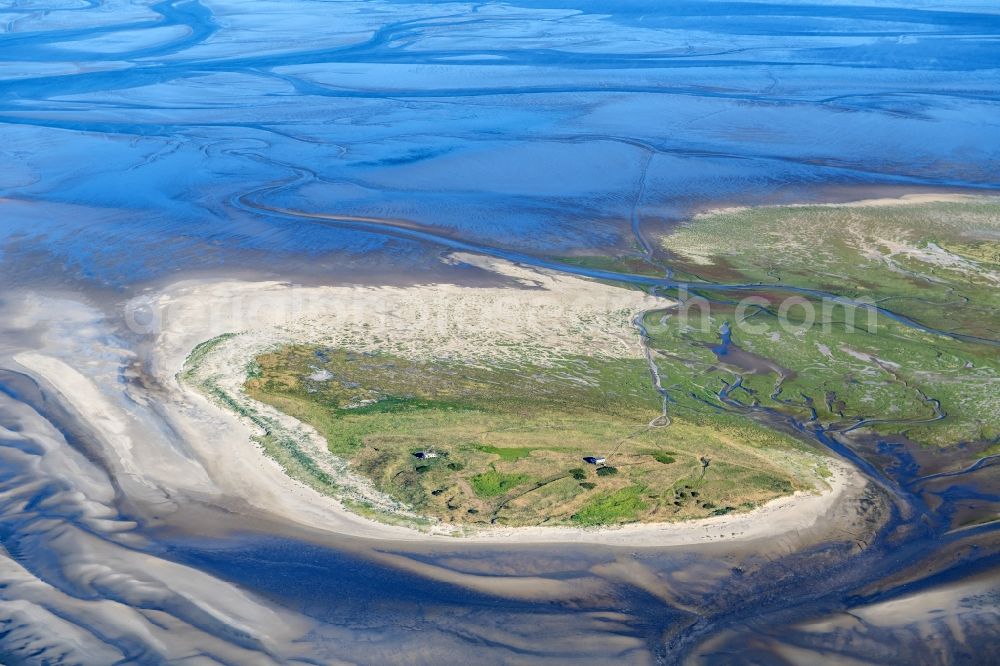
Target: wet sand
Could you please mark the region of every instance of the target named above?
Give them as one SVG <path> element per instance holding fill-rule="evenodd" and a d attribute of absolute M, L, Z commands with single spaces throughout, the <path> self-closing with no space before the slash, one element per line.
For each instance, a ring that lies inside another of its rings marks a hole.
<path fill-rule="evenodd" d="M 821 515 L 829 495 L 796 499 L 816 502 L 812 526 L 756 540 L 715 539 L 667 547 L 386 539 L 363 524 L 318 503 L 265 459 L 245 453 L 246 427 L 199 396 L 179 391 L 167 366 L 153 361 L 154 337 L 129 329 L 127 307 L 140 322 L 151 310 L 130 300 L 182 281 L 407 287 L 435 283 L 524 289 L 480 268 L 443 265 L 441 245 L 247 207 L 248 194 L 261 206 L 355 219 L 409 220 L 457 241 L 550 258 L 630 253 L 663 226 L 720 206 L 874 199 L 914 192 L 995 189 L 1000 134 L 990 130 L 999 98 L 983 76 L 997 69 L 998 17 L 973 3 L 941 5 L 830 3 L 675 3 L 565 2 L 458 5 L 426 2 L 242 3 L 231 0 L 7 4 L 3 11 L 0 98 L 4 143 L 0 153 L 0 660 L 4 664 L 236 664 L 252 666 L 369 663 L 511 664 L 992 663 L 997 646 L 996 462 L 986 458 L 969 472 L 955 461 L 994 446 L 984 441 L 930 455 L 898 440 L 838 438 L 820 444 L 853 464 L 869 482 L 859 497 L 851 486 Z M 174 336 L 178 361 L 201 339 Z"/>

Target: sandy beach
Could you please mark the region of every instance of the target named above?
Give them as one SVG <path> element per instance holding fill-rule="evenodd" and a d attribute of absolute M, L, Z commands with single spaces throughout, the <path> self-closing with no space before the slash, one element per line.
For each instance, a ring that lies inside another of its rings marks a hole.
<path fill-rule="evenodd" d="M 971 203 L 987 201 L 994 197 L 977 194 L 951 193 L 913 193 L 890 196 L 852 200 L 831 203 L 827 202 L 780 204 L 770 204 L 766 208 L 850 208 L 907 206 L 937 203 Z M 717 206 L 698 211 L 695 217 L 706 217 L 723 214 L 732 214 L 750 210 L 753 206 Z"/>

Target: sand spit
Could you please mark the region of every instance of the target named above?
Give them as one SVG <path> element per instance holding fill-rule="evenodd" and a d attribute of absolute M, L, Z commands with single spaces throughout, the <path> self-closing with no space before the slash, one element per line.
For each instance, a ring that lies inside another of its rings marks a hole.
<path fill-rule="evenodd" d="M 978 194 L 944 193 L 912 193 L 901 195 L 897 197 L 883 197 L 833 203 L 800 203 L 767 205 L 766 208 L 854 208 L 904 206 L 938 203 L 980 203 L 1000 200 L 998 197 Z M 738 213 L 760 207 L 748 206 L 725 206 L 716 208 L 710 208 L 698 212 L 695 217 L 709 217 L 722 214 L 731 214 Z"/>

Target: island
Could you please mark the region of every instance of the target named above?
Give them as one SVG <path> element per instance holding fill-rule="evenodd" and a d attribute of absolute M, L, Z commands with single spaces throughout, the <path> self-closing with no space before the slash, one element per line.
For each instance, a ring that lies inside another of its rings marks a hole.
<path fill-rule="evenodd" d="M 661 280 L 629 282 L 628 277 L 657 275 L 660 268 L 651 256 L 564 258 L 565 266 L 600 269 L 600 280 L 458 251 L 447 258 L 495 275 L 498 286 L 426 285 L 330 288 L 319 298 L 311 291 L 280 324 L 225 332 L 198 345 L 187 357 L 178 379 L 252 425 L 254 445 L 292 478 L 367 518 L 456 536 L 500 527 L 596 527 L 689 521 L 752 511 L 777 498 L 827 492 L 847 450 L 837 446 L 837 437 L 901 436 L 934 448 L 960 444 L 969 459 L 997 449 L 1000 365 L 988 337 L 997 308 L 999 204 L 990 198 L 919 198 L 843 205 L 786 206 L 717 211 L 700 215 L 657 239 L 673 270 Z"/>

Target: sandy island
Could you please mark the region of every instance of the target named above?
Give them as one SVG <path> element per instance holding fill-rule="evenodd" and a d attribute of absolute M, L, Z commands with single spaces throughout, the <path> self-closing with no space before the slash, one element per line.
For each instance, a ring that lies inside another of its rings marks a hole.
<path fill-rule="evenodd" d="M 482 257 L 454 255 L 449 260 L 472 264 L 498 274 L 503 286 L 478 287 L 438 284 L 397 287 L 346 286 L 300 287 L 285 283 L 199 280 L 177 283 L 141 301 L 154 315 L 147 344 L 139 347 L 136 364 L 141 364 L 160 416 L 170 427 L 170 438 L 150 435 L 119 396 L 108 395 L 114 384 L 86 376 L 47 350 L 18 354 L 16 361 L 59 391 L 101 436 L 118 458 L 118 467 L 145 490 L 151 501 L 180 494 L 205 498 L 238 512 L 258 511 L 320 530 L 358 537 L 408 541 L 535 543 L 589 543 L 636 547 L 653 547 L 768 538 L 826 528 L 835 514 L 866 490 L 866 481 L 846 463 L 817 456 L 832 472 L 826 488 L 779 498 L 750 512 L 677 523 L 639 524 L 598 528 L 554 527 L 483 528 L 472 532 L 441 523 L 422 530 L 374 521 L 349 511 L 338 500 L 321 494 L 288 476 L 253 440 L 255 426 L 197 390 L 195 382 L 180 379 L 193 349 L 207 340 L 227 336 L 201 362 L 197 372 L 234 396 L 241 396 L 248 362 L 259 352 L 292 342 L 343 345 L 362 350 L 387 350 L 417 358 L 446 357 L 470 362 L 503 363 L 506 356 L 543 363 L 548 357 L 585 348 L 589 354 L 618 358 L 640 358 L 644 351 L 631 323 L 637 312 L 670 304 L 665 299 L 576 277 L 536 270 Z M 403 511 L 329 454 L 324 440 L 311 428 L 262 404 L 254 403 L 297 435 L 350 492 L 391 511 Z"/>

